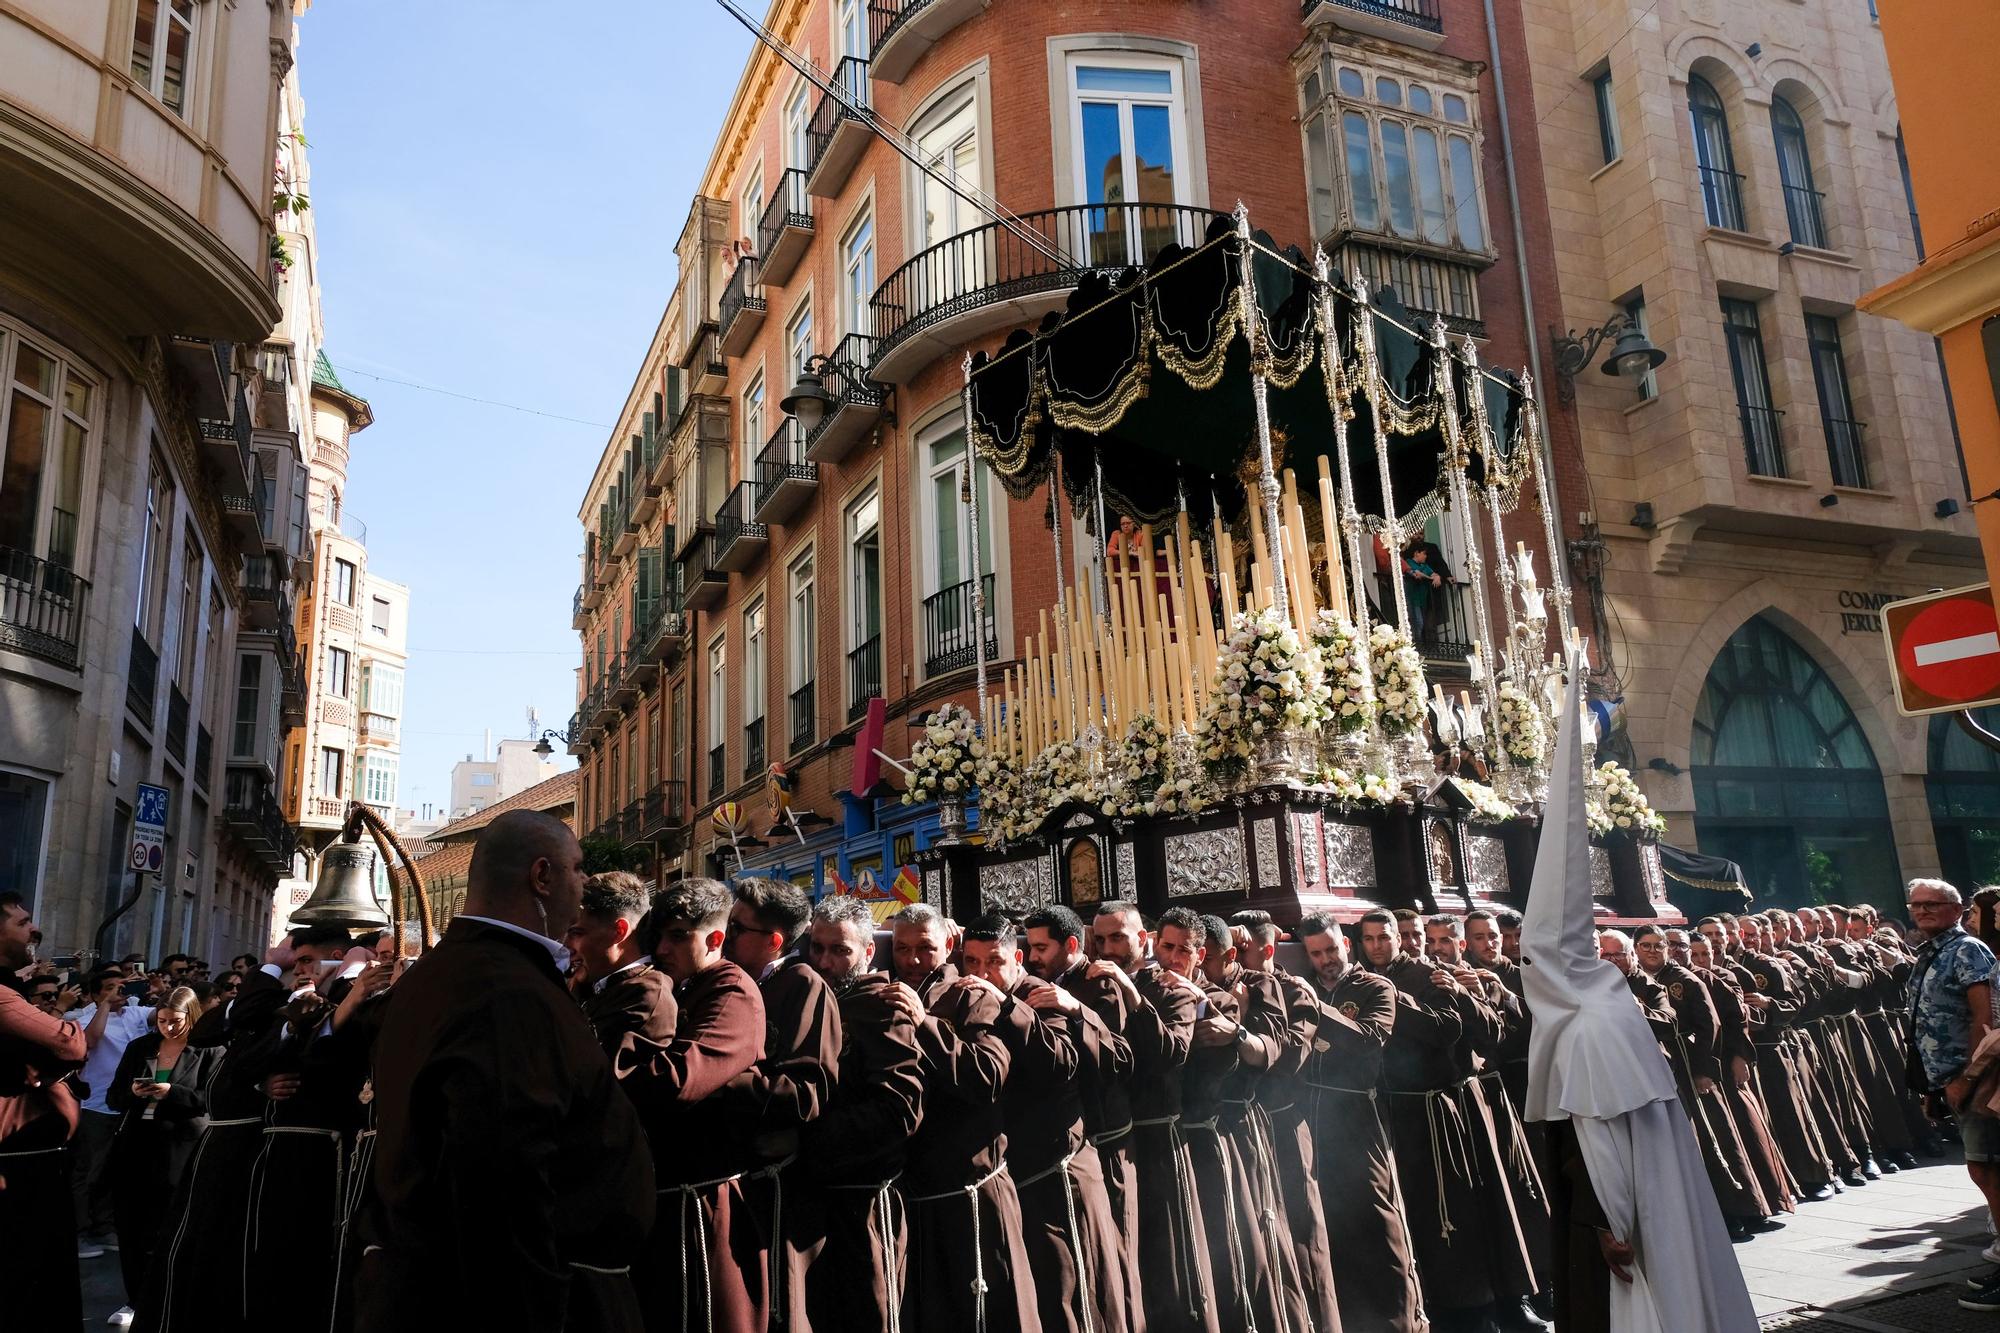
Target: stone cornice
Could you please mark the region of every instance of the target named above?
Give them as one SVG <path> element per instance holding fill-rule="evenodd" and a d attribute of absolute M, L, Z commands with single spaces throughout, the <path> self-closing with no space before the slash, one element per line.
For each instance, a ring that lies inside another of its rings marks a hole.
<path fill-rule="evenodd" d="M 2000 211 L 1979 220 L 1963 239 L 1932 255 L 1917 268 L 1863 296 L 1859 304 L 1862 310 L 1896 320 L 1934 336 L 2000 309 Z"/>

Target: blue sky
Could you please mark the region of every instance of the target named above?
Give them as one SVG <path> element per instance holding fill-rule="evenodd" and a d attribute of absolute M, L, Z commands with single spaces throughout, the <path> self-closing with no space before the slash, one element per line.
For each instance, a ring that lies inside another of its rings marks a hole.
<path fill-rule="evenodd" d="M 372 401 L 376 424 L 355 440 L 346 508 L 368 525 L 371 570 L 412 587 L 400 805 L 447 802 L 450 765 L 481 746 L 481 734 L 524 736 L 528 705 L 541 709 L 544 726 L 565 726 L 573 708 L 578 644 L 568 622 L 583 534 L 574 515 L 675 280 L 673 247 L 752 39 L 711 0 L 569 6 L 511 0 L 322 0 L 301 21 L 300 51 L 328 352 L 350 388 Z M 371 374 L 606 425 L 603 429 L 407 388 Z"/>

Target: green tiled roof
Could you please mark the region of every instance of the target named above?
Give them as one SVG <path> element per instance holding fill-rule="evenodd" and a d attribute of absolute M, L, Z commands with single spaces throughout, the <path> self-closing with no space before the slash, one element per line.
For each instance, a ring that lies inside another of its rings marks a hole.
<path fill-rule="evenodd" d="M 316 354 L 312 374 L 312 380 L 314 384 L 330 388 L 344 393 L 348 392 L 343 385 L 322 348 Z"/>

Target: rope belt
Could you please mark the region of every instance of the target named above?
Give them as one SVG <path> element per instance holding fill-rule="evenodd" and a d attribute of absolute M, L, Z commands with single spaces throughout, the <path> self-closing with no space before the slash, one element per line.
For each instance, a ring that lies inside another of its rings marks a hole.
<path fill-rule="evenodd" d="M 796 1159 L 796 1152 L 747 1176 L 751 1180 L 769 1180 L 772 1186 L 773 1198 L 767 1281 L 773 1322 L 782 1324 L 786 1321 L 787 1309 L 782 1297 L 785 1272 L 782 1220 L 783 1192 L 782 1171 Z"/>
<path fill-rule="evenodd" d="M 243 1298 L 245 1310 L 249 1308 L 249 1276 L 255 1252 L 262 1248 L 261 1227 L 263 1183 L 268 1173 L 268 1156 L 278 1135 L 291 1135 L 330 1140 L 334 1159 L 334 1188 L 332 1194 L 337 1211 L 342 1209 L 348 1192 L 348 1162 L 343 1142 L 344 1136 L 341 1130 L 313 1126 L 293 1125 L 276 1125 L 266 1123 L 262 1130 L 263 1141 L 252 1172 L 252 1214 L 249 1227 L 246 1231 Z M 336 1287 L 334 1305 L 338 1304 Z M 336 1276 L 339 1263 L 336 1255 Z"/>
<path fill-rule="evenodd" d="M 351 1225 L 364 1196 L 371 1166 L 377 1131 L 371 1128 L 357 1132 L 349 1162 L 347 1184 L 338 1233 L 339 1239 L 335 1259 L 335 1292 L 343 1289 L 344 1265 Z M 331 1324 L 328 1333 L 337 1333 L 337 1329 Z"/>
<path fill-rule="evenodd" d="M 1090 1137 L 1090 1142 L 1095 1146 L 1103 1147 L 1121 1141 L 1131 1134 L 1133 1127 L 1133 1122 L 1129 1121 L 1124 1125 L 1114 1130 L 1105 1131 Z"/>
<path fill-rule="evenodd" d="M 1184 1122 L 1183 1129 L 1203 1131 L 1215 1138 L 1224 1178 L 1225 1225 L 1227 1246 L 1232 1265 L 1232 1276 L 1245 1283 L 1243 1307 L 1246 1333 L 1258 1333 L 1253 1305 L 1249 1299 L 1247 1266 L 1244 1258 L 1234 1192 L 1234 1174 L 1227 1150 L 1222 1146 L 1218 1115 L 1205 1120 Z"/>
<path fill-rule="evenodd" d="M 1456 1229 L 1450 1218 L 1446 1180 L 1447 1130 L 1440 1124 L 1437 1098 L 1455 1099 L 1463 1085 L 1454 1085 L 1448 1088 L 1423 1091 L 1408 1091 L 1388 1090 L 1390 1097 L 1415 1097 L 1423 1099 L 1433 1161 L 1441 1239 L 1448 1240 Z"/>
<path fill-rule="evenodd" d="M 230 1128 L 252 1125 L 259 1125 L 263 1123 L 261 1116 L 225 1119 L 209 1119 L 206 1129 Z"/>
<path fill-rule="evenodd" d="M 919 1196 L 909 1196 L 908 1203 L 925 1203 L 964 1197 L 970 1206 L 972 1219 L 972 1243 L 974 1262 L 974 1274 L 971 1286 L 974 1297 L 975 1329 L 980 1333 L 986 1329 L 985 1299 L 988 1286 L 984 1276 L 979 1205 L 979 1190 L 1008 1171 L 1007 1164 L 1003 1161 L 984 1177 L 968 1185 L 943 1192 Z"/>
<path fill-rule="evenodd" d="M 1505 1113 L 1511 1131 L 1510 1139 L 1516 1154 L 1528 1173 L 1527 1180 L 1531 1201 L 1542 1202 L 1545 1190 L 1520 1118 L 1509 1101 Z M 1487 1070 L 1474 1077 L 1492 1080 L 1498 1086 L 1498 1096 L 1503 1099 L 1508 1097 L 1499 1070 Z M 1497 1118 L 1502 1112 L 1496 1107 L 1493 1113 Z"/>
<path fill-rule="evenodd" d="M 656 1190 L 657 1195 L 679 1195 L 680 1232 L 677 1248 L 680 1265 L 681 1327 L 684 1331 L 688 1326 L 689 1300 L 687 1243 L 688 1213 L 692 1207 L 696 1231 L 700 1239 L 698 1248 L 703 1284 L 703 1311 L 706 1330 L 713 1333 L 712 1278 L 707 1255 L 708 1231 L 706 1215 L 701 1207 L 700 1192 L 742 1180 L 746 1173 L 741 1172 L 721 1178 L 665 1187 Z"/>
<path fill-rule="evenodd" d="M 1062 1178 L 1069 1244 L 1076 1273 L 1080 1323 L 1083 1333 L 1094 1333 L 1090 1293 L 1096 1289 L 1095 1277 L 1088 1272 L 1085 1252 L 1082 1245 L 1076 1205 L 1077 1184 L 1069 1171 L 1076 1155 L 1073 1151 L 1049 1167 L 1017 1182 L 1017 1192 L 1057 1174 Z"/>
<path fill-rule="evenodd" d="M 1163 1117 L 1133 1120 L 1133 1127 L 1166 1127 L 1179 1205 L 1172 1219 L 1179 1241 L 1177 1248 L 1184 1266 L 1183 1285 L 1189 1299 L 1189 1313 L 1196 1322 L 1200 1322 L 1208 1304 L 1208 1294 L 1202 1276 L 1202 1266 L 1194 1252 L 1192 1225 L 1196 1206 L 1190 1167 L 1181 1130 L 1181 1117 L 1177 1114 Z"/>
<path fill-rule="evenodd" d="M 893 1203 L 897 1195 L 894 1187 L 898 1177 L 892 1177 L 874 1185 L 833 1185 L 829 1189 L 845 1191 L 864 1190 L 875 1195 L 871 1203 L 881 1238 L 881 1256 L 884 1280 L 889 1292 L 887 1307 L 889 1333 L 900 1333 L 900 1309 L 901 1293 L 898 1281 L 894 1237 Z"/>
<path fill-rule="evenodd" d="M 1358 1088 L 1307 1081 L 1306 1086 L 1316 1091 L 1330 1092 L 1365 1096 L 1372 1102 L 1376 1100 L 1377 1094 L 1377 1088 Z"/>
<path fill-rule="evenodd" d="M 1278 1269 L 1279 1284 L 1292 1291 L 1303 1292 L 1305 1288 L 1304 1276 L 1298 1266 L 1296 1253 L 1285 1231 L 1277 1202 L 1281 1195 L 1276 1161 L 1273 1153 L 1269 1111 L 1252 1096 L 1241 1099 L 1227 1099 L 1222 1104 L 1242 1111 L 1241 1131 L 1248 1135 L 1249 1157 L 1248 1168 L 1252 1175 L 1254 1188 L 1262 1193 L 1263 1206 L 1259 1214 L 1270 1263 Z M 1282 1297 L 1275 1302 L 1281 1333 L 1291 1333 L 1289 1308 Z"/>
<path fill-rule="evenodd" d="M 0 1151 L 0 1160 L 25 1160 L 52 1156 L 69 1151 L 66 1145 L 34 1150 Z"/>

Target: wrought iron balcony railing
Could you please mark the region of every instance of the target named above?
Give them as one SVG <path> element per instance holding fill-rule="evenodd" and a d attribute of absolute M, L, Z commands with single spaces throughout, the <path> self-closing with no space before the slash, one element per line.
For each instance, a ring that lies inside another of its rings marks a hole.
<path fill-rule="evenodd" d="M 765 732 L 765 718 L 757 717 L 744 726 L 744 780 L 749 781 L 757 779 L 763 775 L 766 765 Z"/>
<path fill-rule="evenodd" d="M 810 747 L 817 738 L 815 703 L 815 686 L 813 681 L 809 680 L 789 694 L 790 730 L 790 751 L 795 753 Z"/>
<path fill-rule="evenodd" d="M 1832 477 L 1835 485 L 1866 489 L 1869 485 L 1869 475 L 1863 443 L 1864 423 L 1828 416 L 1824 421 Z"/>
<path fill-rule="evenodd" d="M 1739 416 L 1746 452 L 1748 471 L 1753 475 L 1781 478 L 1788 476 L 1782 432 L 1783 410 L 1739 404 Z"/>
<path fill-rule="evenodd" d="M 806 457 L 799 425 L 795 417 L 785 416 L 756 459 L 757 484 L 755 502 L 755 516 L 762 523 L 783 523 L 810 497 L 818 482 L 818 464 Z"/>
<path fill-rule="evenodd" d="M 879 632 L 847 653 L 849 721 L 859 719 L 867 710 L 869 700 L 882 695 L 882 640 Z"/>
<path fill-rule="evenodd" d="M 73 670 L 82 666 L 81 648 L 90 582 L 74 574 L 65 562 L 41 559 L 9 547 L 0 546 L 0 648 L 18 651 Z"/>
<path fill-rule="evenodd" d="M 710 800 L 718 799 L 726 789 L 726 765 L 725 744 L 718 743 L 711 748 L 708 755 L 708 775 L 707 793 Z"/>
<path fill-rule="evenodd" d="M 807 126 L 806 136 L 808 189 L 825 197 L 837 192 L 871 134 L 867 118 L 871 107 L 870 62 L 850 55 L 837 62 L 829 78 L 839 97 L 831 91 L 823 94 Z"/>
<path fill-rule="evenodd" d="M 1443 25 L 1438 0 L 1302 0 L 1302 19 L 1310 20 L 1322 6 L 1387 20 L 1431 33 L 1441 33 Z"/>
<path fill-rule="evenodd" d="M 1742 185 L 1744 178 L 1741 174 L 1712 167 L 1698 167 L 1706 220 L 1710 226 L 1737 231 L 1745 230 L 1745 216 L 1742 201 Z"/>
<path fill-rule="evenodd" d="M 805 168 L 794 167 L 781 172 L 757 228 L 757 252 L 764 265 L 763 279 L 769 283 L 781 283 L 792 274 L 809 245 L 815 226 Z"/>
<path fill-rule="evenodd" d="M 922 605 L 926 648 L 925 676 L 932 677 L 973 666 L 977 655 L 974 636 L 975 612 L 972 581 L 966 580 L 927 597 Z M 998 654 L 993 599 L 994 575 L 988 572 L 981 580 L 985 603 L 984 628 L 988 660 L 997 660 Z"/>
<path fill-rule="evenodd" d="M 187 748 L 190 707 L 189 702 L 176 683 L 170 682 L 165 738 L 168 755 L 179 761 L 185 762 Z"/>
<path fill-rule="evenodd" d="M 747 346 L 751 337 L 761 325 L 767 306 L 761 275 L 761 262 L 754 256 L 745 256 L 737 261 L 721 296 L 719 306 L 718 331 L 724 355 L 739 355 Z"/>
<path fill-rule="evenodd" d="M 136 626 L 132 632 L 126 694 L 128 709 L 148 727 L 152 727 L 156 695 L 158 668 L 158 655 Z"/>
<path fill-rule="evenodd" d="M 1783 186 L 1790 237 L 1795 244 L 1818 249 L 1830 249 L 1824 211 L 1824 193 L 1804 186 L 1787 184 Z"/>

